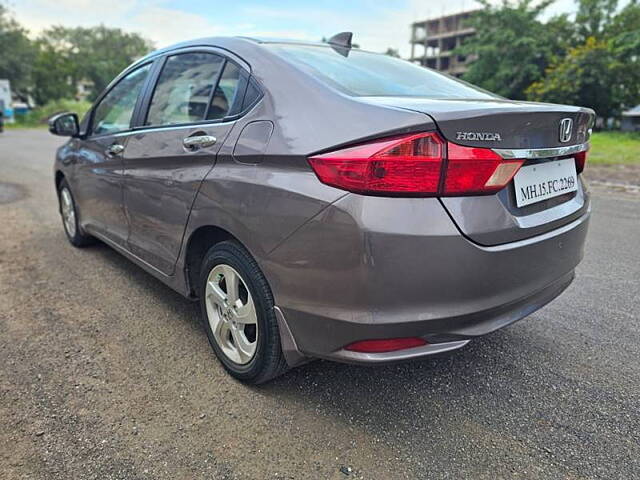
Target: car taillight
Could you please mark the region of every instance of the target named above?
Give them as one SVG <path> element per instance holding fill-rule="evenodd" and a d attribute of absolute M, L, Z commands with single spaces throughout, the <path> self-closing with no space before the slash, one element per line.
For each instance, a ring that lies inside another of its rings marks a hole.
<path fill-rule="evenodd" d="M 426 341 L 418 337 L 408 337 L 406 338 L 380 339 L 372 340 L 367 340 L 355 342 L 345 347 L 346 350 L 364 353 L 381 353 L 402 350 L 427 345 Z"/>
<path fill-rule="evenodd" d="M 448 143 L 448 152 L 443 194 L 452 195 L 484 194 L 497 192 L 508 184 L 524 162 L 524 160 L 505 160 L 490 149 L 469 147 Z"/>
<path fill-rule="evenodd" d="M 504 160 L 490 149 L 466 147 L 444 141 L 436 132 L 430 132 L 389 138 L 310 157 L 309 162 L 320 181 L 331 186 L 362 194 L 410 196 L 450 196 L 493 193 L 501 189 L 509 183 L 525 160 Z"/>
<path fill-rule="evenodd" d="M 582 172 L 584 169 L 586 164 L 587 158 L 587 153 L 589 153 L 585 150 L 576 154 L 574 157 L 575 158 L 576 170 L 578 174 Z"/>
<path fill-rule="evenodd" d="M 316 174 L 322 182 L 335 187 L 359 193 L 434 194 L 438 192 L 445 143 L 435 134 L 416 134 L 403 137 L 397 137 L 368 143 L 312 157 L 309 160 Z"/>

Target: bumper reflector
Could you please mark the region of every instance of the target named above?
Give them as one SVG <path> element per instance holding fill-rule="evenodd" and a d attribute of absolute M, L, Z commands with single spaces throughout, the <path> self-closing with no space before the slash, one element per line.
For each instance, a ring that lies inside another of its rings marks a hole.
<path fill-rule="evenodd" d="M 355 342 L 345 347 L 346 350 L 364 353 L 381 353 L 407 349 L 427 345 L 426 341 L 417 337 L 409 337 L 407 338 L 383 339 L 371 340 L 367 340 Z"/>

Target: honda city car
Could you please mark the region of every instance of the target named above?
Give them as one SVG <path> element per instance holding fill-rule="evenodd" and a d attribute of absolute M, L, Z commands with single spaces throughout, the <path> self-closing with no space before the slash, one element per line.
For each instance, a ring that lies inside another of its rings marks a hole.
<path fill-rule="evenodd" d="M 79 247 L 101 240 L 186 297 L 200 302 L 204 327 L 215 354 L 229 373 L 247 383 L 262 383 L 313 358 L 371 365 L 413 359 L 460 348 L 474 339 L 521 320 L 566 290 L 582 257 L 590 212 L 589 198 L 582 179 L 595 112 L 579 107 L 508 100 L 459 80 L 399 59 L 351 47 L 351 34 L 343 32 L 324 44 L 249 38 L 208 38 L 186 42 L 151 53 L 124 70 L 99 97 L 81 122 L 74 113 L 63 113 L 50 120 L 51 133 L 71 137 L 56 153 L 54 172 L 64 230 L 72 245 Z"/>

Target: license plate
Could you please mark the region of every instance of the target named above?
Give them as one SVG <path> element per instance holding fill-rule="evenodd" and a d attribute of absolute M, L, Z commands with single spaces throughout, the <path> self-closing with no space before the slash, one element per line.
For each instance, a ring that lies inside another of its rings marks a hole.
<path fill-rule="evenodd" d="M 517 207 L 521 207 L 577 190 L 578 184 L 575 162 L 573 158 L 560 160 L 522 167 L 514 177 L 514 182 Z"/>

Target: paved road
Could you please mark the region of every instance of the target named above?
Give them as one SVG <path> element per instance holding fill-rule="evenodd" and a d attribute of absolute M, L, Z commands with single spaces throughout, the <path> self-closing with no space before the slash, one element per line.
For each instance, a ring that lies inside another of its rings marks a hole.
<path fill-rule="evenodd" d="M 199 323 L 196 307 L 105 246 L 79 250 L 67 245 L 57 213 L 50 171 L 53 151 L 59 140 L 41 131 L 9 131 L 0 136 L 0 181 L 17 185 L 0 191 L 0 478 L 67 479 L 277 479 L 513 478 L 628 479 L 640 477 L 640 199 L 596 194 L 586 258 L 566 294 L 530 318 L 476 342 L 450 356 L 379 368 L 354 367 L 319 361 L 303 366 L 263 387 L 251 388 L 231 380 L 215 360 Z M 340 472 L 341 467 L 353 469 L 348 476 Z"/>

